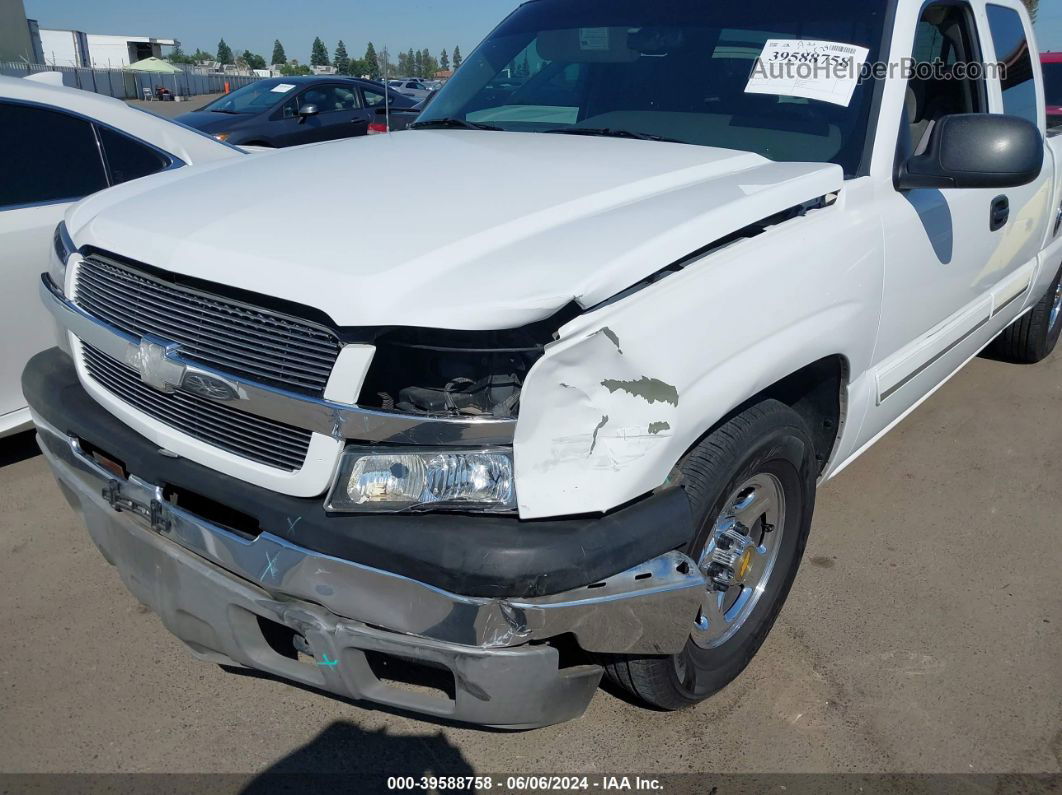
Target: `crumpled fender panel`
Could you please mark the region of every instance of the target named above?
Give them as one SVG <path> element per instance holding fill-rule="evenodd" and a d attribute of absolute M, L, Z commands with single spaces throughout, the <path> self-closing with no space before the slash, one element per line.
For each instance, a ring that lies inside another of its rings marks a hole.
<path fill-rule="evenodd" d="M 847 210 L 843 193 L 837 204 L 776 226 L 759 236 L 715 252 L 652 285 L 571 321 L 527 376 L 514 446 L 520 515 L 525 519 L 608 511 L 661 486 L 685 452 L 722 417 L 755 394 L 806 365 L 830 355 L 845 355 L 853 373 L 863 373 L 869 365 L 879 311 L 883 261 L 880 222 L 868 215 Z"/>

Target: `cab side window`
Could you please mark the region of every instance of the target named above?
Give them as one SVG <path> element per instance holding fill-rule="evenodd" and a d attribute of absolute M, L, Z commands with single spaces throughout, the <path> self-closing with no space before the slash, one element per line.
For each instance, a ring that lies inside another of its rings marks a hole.
<path fill-rule="evenodd" d="M 1022 117 L 1038 125 L 1040 121 L 1033 69 L 1033 62 L 1029 44 L 1022 18 L 1017 11 L 1001 6 L 989 4 L 987 8 L 988 21 L 996 52 L 996 56 L 1001 65 L 1000 77 L 1005 114 Z"/>
<path fill-rule="evenodd" d="M 78 199 L 107 187 L 108 182 L 92 125 L 89 121 L 58 111 L 12 103 L 0 102 L 0 149 L 4 154 L 3 174 L 0 178 L 0 210 L 31 204 L 67 201 Z"/>
<path fill-rule="evenodd" d="M 965 3 L 927 6 L 917 26 L 913 53 L 916 75 L 907 83 L 906 110 L 912 154 L 925 150 L 936 123 L 946 115 L 989 112 L 983 75 L 978 69 L 981 58 L 981 51 L 971 10 Z"/>

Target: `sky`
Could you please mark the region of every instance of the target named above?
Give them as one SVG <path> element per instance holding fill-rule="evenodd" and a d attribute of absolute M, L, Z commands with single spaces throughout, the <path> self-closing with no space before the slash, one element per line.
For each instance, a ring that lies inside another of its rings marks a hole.
<path fill-rule="evenodd" d="M 399 51 L 428 48 L 436 58 L 444 47 L 450 53 L 456 44 L 467 55 L 520 0 L 303 0 L 299 2 L 271 0 L 23 0 L 27 17 L 38 21 L 42 28 L 76 29 L 88 33 L 148 36 L 179 39 L 185 52 L 192 52 L 197 48 L 214 53 L 222 36 L 237 55 L 247 49 L 269 60 L 275 38 L 283 43 L 286 56 L 307 64 L 315 35 L 322 38 L 331 56 L 338 40 L 343 40 L 351 57 L 362 56 L 370 40 L 379 51 L 386 45 L 394 57 Z"/>
<path fill-rule="evenodd" d="M 331 54 L 341 38 L 352 57 L 360 57 L 371 40 L 379 51 L 385 44 L 393 54 L 410 49 L 428 48 L 436 57 L 444 47 L 450 53 L 457 44 L 466 56 L 520 0 L 304 0 L 300 3 L 275 0 L 24 0 L 27 16 L 46 28 L 76 29 L 89 33 L 149 36 L 178 39 L 187 53 L 199 48 L 213 53 L 221 36 L 237 54 L 246 49 L 270 59 L 274 39 L 281 39 L 287 56 L 308 64 L 313 37 L 320 36 Z M 1041 0 L 1037 30 L 1040 49 L 1062 51 L 1062 0 Z"/>

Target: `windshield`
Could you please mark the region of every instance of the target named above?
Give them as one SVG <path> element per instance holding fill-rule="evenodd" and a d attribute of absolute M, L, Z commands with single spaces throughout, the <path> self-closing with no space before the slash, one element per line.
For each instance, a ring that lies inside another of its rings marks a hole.
<path fill-rule="evenodd" d="M 749 83 L 758 59 L 776 57 L 779 50 L 811 48 L 817 52 L 857 52 L 869 64 L 878 60 L 887 0 L 805 0 L 800 3 L 780 3 L 775 0 L 654 0 L 534 0 L 514 11 L 465 62 L 421 117 L 421 127 L 433 120 L 458 119 L 508 131 L 547 132 L 628 133 L 691 144 L 753 151 L 774 160 L 839 163 L 850 174 L 857 172 L 865 148 L 874 82 L 852 83 L 827 97 L 790 82 Z"/>
<path fill-rule="evenodd" d="M 1062 106 L 1062 62 L 1057 63 L 1047 63 L 1043 64 L 1046 100 L 1046 104 L 1050 106 Z"/>
<path fill-rule="evenodd" d="M 205 106 L 201 110 L 225 113 L 257 113 L 267 110 L 275 105 L 288 94 L 295 90 L 296 86 L 291 83 L 286 83 L 282 80 L 267 80 L 253 83 L 230 93 Z"/>

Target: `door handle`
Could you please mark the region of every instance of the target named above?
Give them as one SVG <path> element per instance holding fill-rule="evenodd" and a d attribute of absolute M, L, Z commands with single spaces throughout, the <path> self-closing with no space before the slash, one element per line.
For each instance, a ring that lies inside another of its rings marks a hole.
<path fill-rule="evenodd" d="M 994 232 L 1005 227 L 1009 220 L 1010 212 L 1009 197 L 1005 196 L 1000 196 L 993 200 L 991 207 L 990 222 L 990 230 Z"/>

